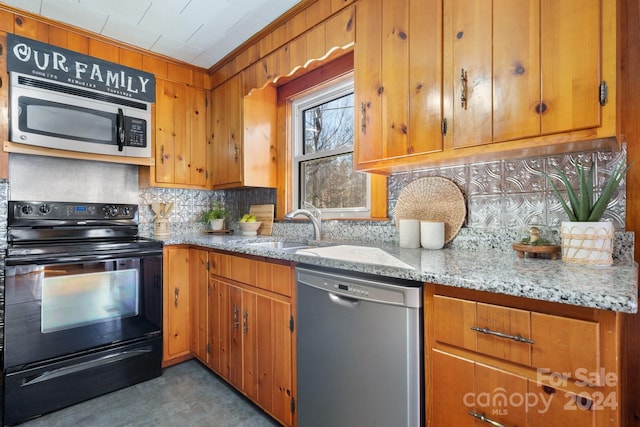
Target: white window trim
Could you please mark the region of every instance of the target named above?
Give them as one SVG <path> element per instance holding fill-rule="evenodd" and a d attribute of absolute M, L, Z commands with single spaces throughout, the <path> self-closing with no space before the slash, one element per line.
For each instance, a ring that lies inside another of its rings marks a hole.
<path fill-rule="evenodd" d="M 342 147 L 338 149 L 303 155 L 303 144 L 301 140 L 302 128 L 302 114 L 304 110 L 350 93 L 354 92 L 354 83 L 353 76 L 338 81 L 323 89 L 303 93 L 291 99 L 291 139 L 292 201 L 292 209 L 307 208 L 300 205 L 299 199 L 300 193 L 299 187 L 300 171 L 299 163 L 303 161 L 312 160 L 329 156 L 353 152 L 354 147 Z M 363 208 L 349 208 L 331 209 L 325 208 L 321 209 L 323 218 L 371 218 L 371 191 L 370 178 L 367 173 L 366 186 L 366 194 L 367 206 Z"/>

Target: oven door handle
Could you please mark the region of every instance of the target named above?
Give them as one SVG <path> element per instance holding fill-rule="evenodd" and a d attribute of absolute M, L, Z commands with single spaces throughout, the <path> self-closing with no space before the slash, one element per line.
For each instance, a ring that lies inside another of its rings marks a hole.
<path fill-rule="evenodd" d="M 81 256 L 65 256 L 53 257 L 33 256 L 27 256 L 23 257 L 17 256 L 7 257 L 5 260 L 7 266 L 24 265 L 45 265 L 82 262 L 87 261 L 96 261 L 113 260 L 129 258 L 140 258 L 150 256 L 155 256 L 162 255 L 162 250 L 153 249 L 147 250 L 125 251 L 115 251 L 109 254 L 96 255 L 96 254 Z"/>
<path fill-rule="evenodd" d="M 44 373 L 28 381 L 23 382 L 22 387 L 28 386 L 43 382 L 71 374 L 84 371 L 90 369 L 131 358 L 151 353 L 153 350 L 151 346 L 149 346 L 142 349 L 132 350 L 104 356 L 92 361 L 84 362 L 69 366 L 58 368 Z"/>

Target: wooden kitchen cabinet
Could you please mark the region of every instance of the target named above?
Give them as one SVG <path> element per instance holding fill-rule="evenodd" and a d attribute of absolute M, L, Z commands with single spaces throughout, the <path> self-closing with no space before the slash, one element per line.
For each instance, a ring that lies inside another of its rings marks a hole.
<path fill-rule="evenodd" d="M 179 82 L 175 82 L 163 79 L 156 79 L 156 97 L 154 131 L 155 135 L 155 165 L 146 171 L 142 181 L 144 185 L 189 188 L 208 188 L 208 178 L 207 105 L 207 93 L 202 89 Z"/>
<path fill-rule="evenodd" d="M 615 135 L 614 123 L 603 123 L 600 102 L 599 89 L 603 78 L 615 86 L 615 75 L 603 71 L 601 50 L 612 47 L 602 43 L 603 20 L 601 0 L 546 0 L 498 1 L 485 4 L 470 0 L 445 0 L 445 46 L 445 50 L 451 54 L 446 57 L 444 71 L 446 92 L 452 92 L 452 100 L 446 103 L 453 108 L 445 113 L 451 124 L 451 131 L 445 141 L 455 148 L 555 134 L 583 129 L 597 129 L 603 125 L 607 128 L 605 137 Z"/>
<path fill-rule="evenodd" d="M 265 187 L 276 188 L 276 144 L 275 137 L 276 115 L 276 88 L 270 85 L 263 88 L 254 90 L 249 94 L 243 97 L 242 74 L 237 74 L 211 91 L 211 111 L 210 115 L 212 150 L 212 189 L 248 187 Z"/>
<path fill-rule="evenodd" d="M 433 413 L 431 426 L 454 426 L 459 427 L 485 425 L 522 426 L 579 426 L 583 427 L 596 426 L 595 411 L 591 409 L 592 402 L 568 390 L 555 387 L 545 386 L 519 375 L 436 350 L 431 355 L 434 373 L 434 388 L 439 391 L 433 395 Z"/>
<path fill-rule="evenodd" d="M 295 395 L 293 384 L 294 373 L 293 334 L 293 270 L 291 265 L 209 251 L 209 293 L 207 307 L 208 316 L 207 331 L 209 345 L 208 366 L 241 392 L 284 425 L 289 426 L 294 424 L 293 412 Z"/>
<path fill-rule="evenodd" d="M 191 358 L 190 345 L 190 301 L 189 297 L 190 285 L 190 251 L 188 247 L 176 246 L 165 246 L 163 257 L 163 332 L 163 366 L 168 366 Z"/>
<path fill-rule="evenodd" d="M 208 359 L 207 312 L 207 307 L 209 295 L 208 272 L 209 265 L 208 254 L 208 250 L 192 248 L 189 251 L 189 276 L 190 328 L 190 350 L 193 355 L 204 363 L 208 364 Z"/>
<path fill-rule="evenodd" d="M 609 426 L 620 425 L 620 363 L 616 355 L 621 329 L 619 313 L 598 310 L 427 284 L 425 288 L 425 353 L 427 426 L 459 426 L 483 424 L 482 417 L 502 425 L 537 426 Z"/>
<path fill-rule="evenodd" d="M 616 37 L 616 3 L 599 0 L 533 0 L 484 2 L 471 0 L 369 0 L 357 3 L 357 21 L 368 23 L 357 27 L 355 54 L 356 122 L 355 154 L 357 170 L 385 173 L 424 166 L 518 156 L 525 152 L 530 154 L 595 149 L 610 149 L 616 146 L 616 80 L 618 67 Z"/>
<path fill-rule="evenodd" d="M 358 3 L 356 9 L 356 22 L 365 24 L 356 25 L 356 43 L 354 53 L 355 113 L 356 119 L 355 146 L 356 168 L 366 170 L 396 163 L 409 164 L 416 156 L 442 150 L 441 120 L 442 116 L 442 14 L 441 1 L 413 0 L 367 0 Z"/>

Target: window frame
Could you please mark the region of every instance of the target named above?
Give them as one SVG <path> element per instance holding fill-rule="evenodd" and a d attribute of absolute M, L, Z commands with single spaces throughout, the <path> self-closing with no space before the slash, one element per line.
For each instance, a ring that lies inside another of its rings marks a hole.
<path fill-rule="evenodd" d="M 291 203 L 292 209 L 303 208 L 300 201 L 301 189 L 300 172 L 303 162 L 352 153 L 352 162 L 355 162 L 355 133 L 353 138 L 352 145 L 331 150 L 308 154 L 304 154 L 304 142 L 303 133 L 304 129 L 303 114 L 305 110 L 355 92 L 353 73 L 330 80 L 291 97 L 289 105 L 290 128 L 291 154 L 290 158 L 292 175 L 291 181 L 292 197 Z M 365 190 L 366 194 L 366 206 L 362 207 L 338 208 L 322 208 L 322 217 L 327 218 L 371 218 L 371 180 L 369 174 L 365 174 L 366 178 Z"/>

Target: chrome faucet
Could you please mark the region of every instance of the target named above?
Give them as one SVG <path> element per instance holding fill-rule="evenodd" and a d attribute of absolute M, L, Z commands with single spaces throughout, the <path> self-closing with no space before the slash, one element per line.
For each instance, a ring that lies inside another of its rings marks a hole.
<path fill-rule="evenodd" d="M 311 221 L 313 225 L 314 233 L 314 240 L 321 240 L 321 220 L 317 217 L 312 214 L 309 210 L 303 209 L 297 209 L 285 214 L 284 218 L 287 220 L 291 220 L 298 215 L 302 215 L 308 217 Z"/>

